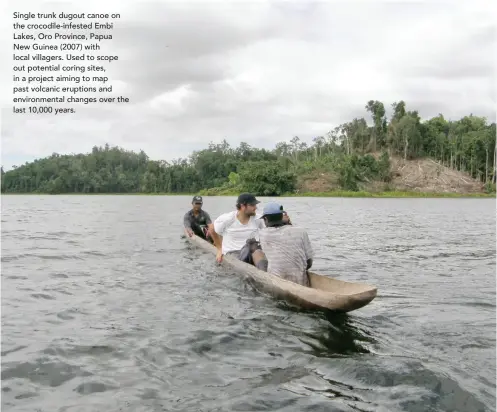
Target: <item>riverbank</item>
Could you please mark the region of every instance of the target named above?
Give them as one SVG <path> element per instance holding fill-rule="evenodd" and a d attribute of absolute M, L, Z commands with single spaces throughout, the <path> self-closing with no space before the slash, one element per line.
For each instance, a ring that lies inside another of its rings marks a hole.
<path fill-rule="evenodd" d="M 346 197 L 369 198 L 496 198 L 496 193 L 444 193 L 416 192 L 400 191 L 378 192 L 370 192 L 360 191 L 356 192 L 348 191 L 336 191 L 334 192 L 306 193 L 288 195 L 288 197 Z"/>
<path fill-rule="evenodd" d="M 339 197 L 348 198 L 352 197 L 357 198 L 496 198 L 496 192 L 485 193 L 487 192 L 470 192 L 466 193 L 450 192 L 430 192 L 394 190 L 390 191 L 350 191 L 337 189 L 328 191 L 309 191 L 294 193 L 285 193 L 279 197 Z M 236 196 L 240 193 L 226 189 L 222 190 L 214 189 L 203 190 L 198 193 L 204 196 Z"/>
<path fill-rule="evenodd" d="M 419 192 L 397 191 L 380 192 L 352 191 L 333 191 L 329 192 L 316 192 L 292 193 L 284 194 L 278 197 L 310 197 L 357 198 L 496 198 L 496 193 L 441 193 Z M 105 193 L 62 193 L 58 194 L 40 193 L 1 193 L 2 196 L 14 195 L 37 196 L 43 195 L 56 196 L 193 196 L 199 194 L 206 197 L 217 197 L 224 196 L 235 197 L 239 195 L 239 192 L 231 192 L 227 191 L 223 192 L 212 193 L 207 190 L 203 190 L 198 193 Z M 257 196 L 261 198 L 266 196 Z"/>
<path fill-rule="evenodd" d="M 59 196 L 194 196 L 199 193 L 156 193 L 134 192 L 126 192 L 94 193 L 83 193 L 79 192 L 63 193 L 46 193 L 38 192 L 20 193 L 16 193 L 11 192 L 7 193 L 1 193 L 1 196 L 15 195 L 32 196 L 40 195 Z"/>

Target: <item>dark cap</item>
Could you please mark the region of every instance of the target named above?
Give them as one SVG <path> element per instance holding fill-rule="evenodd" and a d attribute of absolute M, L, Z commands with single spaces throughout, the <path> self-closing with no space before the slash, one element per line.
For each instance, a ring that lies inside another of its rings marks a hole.
<path fill-rule="evenodd" d="M 259 203 L 261 202 L 257 200 L 255 196 L 249 193 L 244 193 L 240 194 L 237 200 L 237 204 L 242 205 L 247 204 L 254 205 Z"/>
<path fill-rule="evenodd" d="M 201 196 L 194 196 L 192 202 L 193 203 L 203 203 L 203 200 Z"/>

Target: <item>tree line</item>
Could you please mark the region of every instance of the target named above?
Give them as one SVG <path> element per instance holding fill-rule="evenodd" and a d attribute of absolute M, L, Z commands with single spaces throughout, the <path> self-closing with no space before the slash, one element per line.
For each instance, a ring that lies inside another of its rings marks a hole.
<path fill-rule="evenodd" d="M 111 146 L 95 147 L 87 154 L 62 155 L 55 153 L 48 157 L 29 162 L 6 172 L 1 168 L 1 189 L 3 193 L 139 193 L 191 193 L 209 190 L 213 193 L 229 190 L 245 190 L 261 195 L 279 195 L 295 191 L 298 176 L 317 170 L 336 173 L 340 185 L 347 190 L 358 190 L 358 183 L 367 180 L 391 181 L 390 160 L 393 155 L 408 159 L 430 157 L 450 168 L 464 172 L 489 185 L 496 183 L 496 125 L 487 123 L 487 118 L 471 115 L 455 120 L 448 120 L 441 114 L 423 122 L 416 110 L 408 110 L 404 101 L 392 103 L 392 117 L 388 120 L 383 102 L 370 100 L 365 107 L 371 122 L 362 117 L 340 125 L 322 136 L 315 137 L 310 145 L 296 136 L 286 142 L 279 142 L 273 150 L 259 149 L 242 142 L 238 147 L 231 147 L 226 140 L 219 144 L 210 143 L 207 148 L 193 152 L 190 156 L 171 161 L 151 160 L 142 150 L 138 153 Z"/>

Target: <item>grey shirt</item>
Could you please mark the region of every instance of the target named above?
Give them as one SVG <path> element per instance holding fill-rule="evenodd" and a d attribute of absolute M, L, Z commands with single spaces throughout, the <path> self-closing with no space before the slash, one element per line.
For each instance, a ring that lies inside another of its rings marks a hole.
<path fill-rule="evenodd" d="M 278 227 L 268 227 L 263 229 L 259 232 L 262 249 L 268 260 L 268 272 L 276 275 L 293 282 L 306 286 L 308 286 L 308 278 L 306 270 L 307 266 L 307 260 L 313 258 L 313 250 L 307 232 L 302 228 L 290 225 Z"/>

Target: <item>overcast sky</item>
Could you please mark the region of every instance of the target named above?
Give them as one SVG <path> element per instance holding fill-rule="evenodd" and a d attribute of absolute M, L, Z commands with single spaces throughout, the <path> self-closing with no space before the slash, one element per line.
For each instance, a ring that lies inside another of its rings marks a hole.
<path fill-rule="evenodd" d="M 371 99 L 383 101 L 389 111 L 392 102 L 404 99 L 409 109 L 417 109 L 424 119 L 443 113 L 448 119 L 456 119 L 471 113 L 484 116 L 495 122 L 496 98 L 496 8 L 491 1 L 400 2 L 350 1 L 230 1 L 139 2 L 87 1 L 48 3 L 33 1 L 2 6 L 2 27 L 6 27 L 1 45 L 4 56 L 12 58 L 12 11 L 120 12 L 122 18 L 114 22 L 113 40 L 102 42 L 101 54 L 117 54 L 121 60 L 107 65 L 115 94 L 131 98 L 130 104 L 76 106 L 77 114 L 19 116 L 12 113 L 12 73 L 10 65 L 2 65 L 2 83 L 1 156 L 4 169 L 56 152 L 63 154 L 89 152 L 94 145 L 117 145 L 132 150 L 143 150 L 153 159 L 172 160 L 225 139 L 234 146 L 243 141 L 258 147 L 273 148 L 277 142 L 290 140 L 296 134 L 306 141 L 358 116 L 370 117 L 363 106 Z"/>

